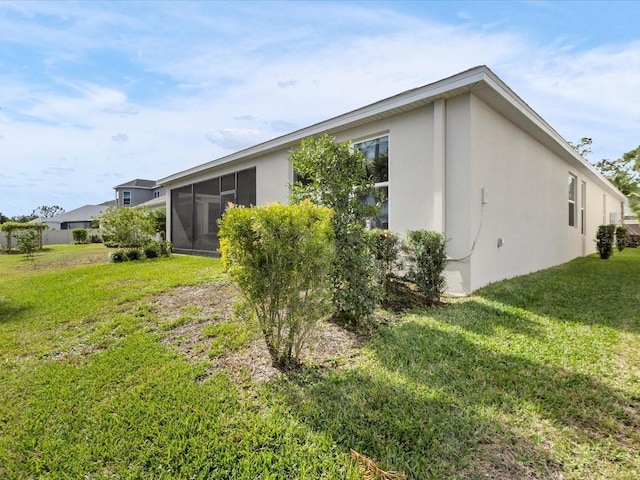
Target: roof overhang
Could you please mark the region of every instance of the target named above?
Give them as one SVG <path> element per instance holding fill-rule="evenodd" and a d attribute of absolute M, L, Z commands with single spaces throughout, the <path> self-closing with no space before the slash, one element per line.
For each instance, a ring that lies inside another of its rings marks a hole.
<path fill-rule="evenodd" d="M 580 166 L 586 169 L 594 181 L 621 197 L 626 198 L 588 162 L 541 117 L 486 66 L 479 66 L 431 84 L 407 91 L 358 109 L 228 155 L 160 179 L 158 185 L 169 185 L 180 182 L 184 182 L 211 169 L 235 162 L 250 160 L 272 152 L 294 148 L 305 138 L 325 133 L 333 135 L 339 132 L 415 109 L 430 104 L 439 99 L 446 99 L 467 93 L 471 93 L 483 101 L 548 148 L 571 165 Z"/>

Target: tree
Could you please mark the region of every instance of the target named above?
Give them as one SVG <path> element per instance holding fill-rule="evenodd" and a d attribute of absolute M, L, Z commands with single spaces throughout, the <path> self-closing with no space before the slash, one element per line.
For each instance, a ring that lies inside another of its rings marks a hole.
<path fill-rule="evenodd" d="M 592 153 L 591 144 L 592 146 L 593 140 L 587 137 L 582 137 L 579 143 L 575 144 L 571 142 L 568 142 L 570 146 L 576 150 L 580 155 L 586 158 L 588 154 Z"/>
<path fill-rule="evenodd" d="M 334 212 L 332 223 L 335 239 L 335 246 L 331 278 L 333 291 L 332 298 L 337 315 L 345 322 L 356 324 L 368 318 L 375 308 L 378 295 L 378 288 L 375 281 L 375 267 L 372 252 L 372 239 L 364 232 L 364 225 L 366 220 L 377 215 L 377 206 L 365 204 L 362 199 L 377 193 L 372 178 L 367 171 L 367 161 L 362 153 L 347 143 L 338 143 L 334 137 L 325 134 L 318 138 L 311 137 L 302 141 L 300 148 L 291 152 L 290 159 L 299 178 L 291 187 L 291 200 L 294 204 L 309 198 L 315 204 L 331 208 Z"/>
<path fill-rule="evenodd" d="M 28 229 L 23 231 L 23 232 L 16 236 L 16 241 L 18 250 L 22 253 L 28 258 L 33 258 L 33 255 L 38 246 L 38 232 L 34 229 Z"/>
<path fill-rule="evenodd" d="M 166 238 L 166 209 L 155 209 L 149 211 L 154 225 L 155 232 L 160 235 L 161 239 L 164 241 Z"/>
<path fill-rule="evenodd" d="M 14 216 L 9 219 L 10 222 L 19 223 L 27 223 L 37 218 L 37 216 L 32 214 L 30 215 L 20 215 Z"/>
<path fill-rule="evenodd" d="M 636 215 L 640 216 L 640 145 L 638 147 L 625 153 L 619 158 L 615 160 L 604 159 L 595 164 L 595 167 L 624 194 L 630 199 L 630 205 L 632 210 Z"/>
<path fill-rule="evenodd" d="M 109 206 L 106 211 L 99 216 L 100 226 L 103 236 L 107 235 L 110 239 L 110 243 L 118 245 L 121 248 L 129 250 L 140 249 L 151 240 L 155 233 L 155 225 L 152 216 L 147 208 L 119 208 L 115 206 Z"/>
<path fill-rule="evenodd" d="M 10 219 L 0 212 L 0 224 L 4 223 L 10 220 Z"/>
<path fill-rule="evenodd" d="M 32 215 L 36 217 L 50 218 L 65 212 L 65 209 L 57 205 L 48 206 L 43 205 L 33 210 Z"/>

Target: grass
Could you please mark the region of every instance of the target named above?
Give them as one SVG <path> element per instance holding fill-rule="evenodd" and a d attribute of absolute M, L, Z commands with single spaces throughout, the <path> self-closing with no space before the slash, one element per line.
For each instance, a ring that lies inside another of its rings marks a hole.
<path fill-rule="evenodd" d="M 0 255 L 0 478 L 185 478 L 362 479 L 350 457 L 350 448 L 376 460 L 381 469 L 405 472 L 410 479 L 493 478 L 634 479 L 640 477 L 640 289 L 640 250 L 627 249 L 604 262 L 594 257 L 581 258 L 555 268 L 488 286 L 470 297 L 404 313 L 376 331 L 352 368 L 308 367 L 264 384 L 247 382 L 238 387 L 224 371 L 202 380 L 206 363 L 194 363 L 161 342 L 162 330 L 149 327 L 158 319 L 153 299 L 179 285 L 218 284 L 224 277 L 218 260 L 182 256 L 117 264 L 106 264 L 106 248 L 99 246 L 54 246 L 27 262 L 22 255 Z M 242 349 L 255 335 L 240 323 L 218 322 L 205 327 L 212 358 Z M 187 322 L 199 312 L 195 306 L 173 322 Z"/>

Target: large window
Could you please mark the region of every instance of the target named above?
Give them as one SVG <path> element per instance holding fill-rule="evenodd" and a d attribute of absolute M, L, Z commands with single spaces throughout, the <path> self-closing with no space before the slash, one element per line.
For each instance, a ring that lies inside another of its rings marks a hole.
<path fill-rule="evenodd" d="M 215 253 L 219 247 L 218 234 L 218 221 L 229 202 L 236 204 L 248 206 L 256 204 L 256 169 L 253 168 L 171 190 L 171 239 L 176 250 L 209 253 Z"/>
<path fill-rule="evenodd" d="M 130 205 L 131 203 L 131 192 L 129 191 L 123 191 L 123 205 Z"/>
<path fill-rule="evenodd" d="M 354 144 L 354 147 L 362 151 L 367 161 L 367 174 L 373 181 L 375 185 L 382 193 L 384 199 L 381 208 L 380 216 L 371 220 L 371 228 L 389 229 L 389 177 L 388 168 L 389 136 L 384 136 L 378 138 Z M 368 196 L 362 200 L 368 204 L 375 202 L 374 196 Z"/>
<path fill-rule="evenodd" d="M 577 227 L 577 204 L 576 200 L 577 194 L 577 178 L 573 175 L 570 174 L 568 177 L 568 225 L 573 227 Z"/>

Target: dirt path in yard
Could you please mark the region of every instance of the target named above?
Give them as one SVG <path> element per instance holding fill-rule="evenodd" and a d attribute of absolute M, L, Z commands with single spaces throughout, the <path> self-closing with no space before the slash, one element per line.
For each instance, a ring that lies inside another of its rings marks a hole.
<path fill-rule="evenodd" d="M 233 313 L 233 305 L 239 295 L 238 287 L 228 284 L 215 284 L 177 287 L 157 298 L 152 304 L 159 323 L 154 328 L 163 333 L 163 342 L 174 348 L 194 362 L 209 362 L 211 365 L 208 374 L 225 369 L 238 383 L 248 379 L 260 382 L 266 382 L 280 375 L 280 371 L 271 365 L 271 359 L 259 331 L 246 346 L 234 351 L 229 351 L 216 358 L 210 358 L 208 353 L 212 342 L 202 331 L 209 325 L 220 323 L 238 322 Z M 311 364 L 348 366 L 352 364 L 365 341 L 364 337 L 355 334 L 334 323 L 326 322 L 318 333 L 317 340 L 306 347 L 301 355 L 303 362 Z"/>

